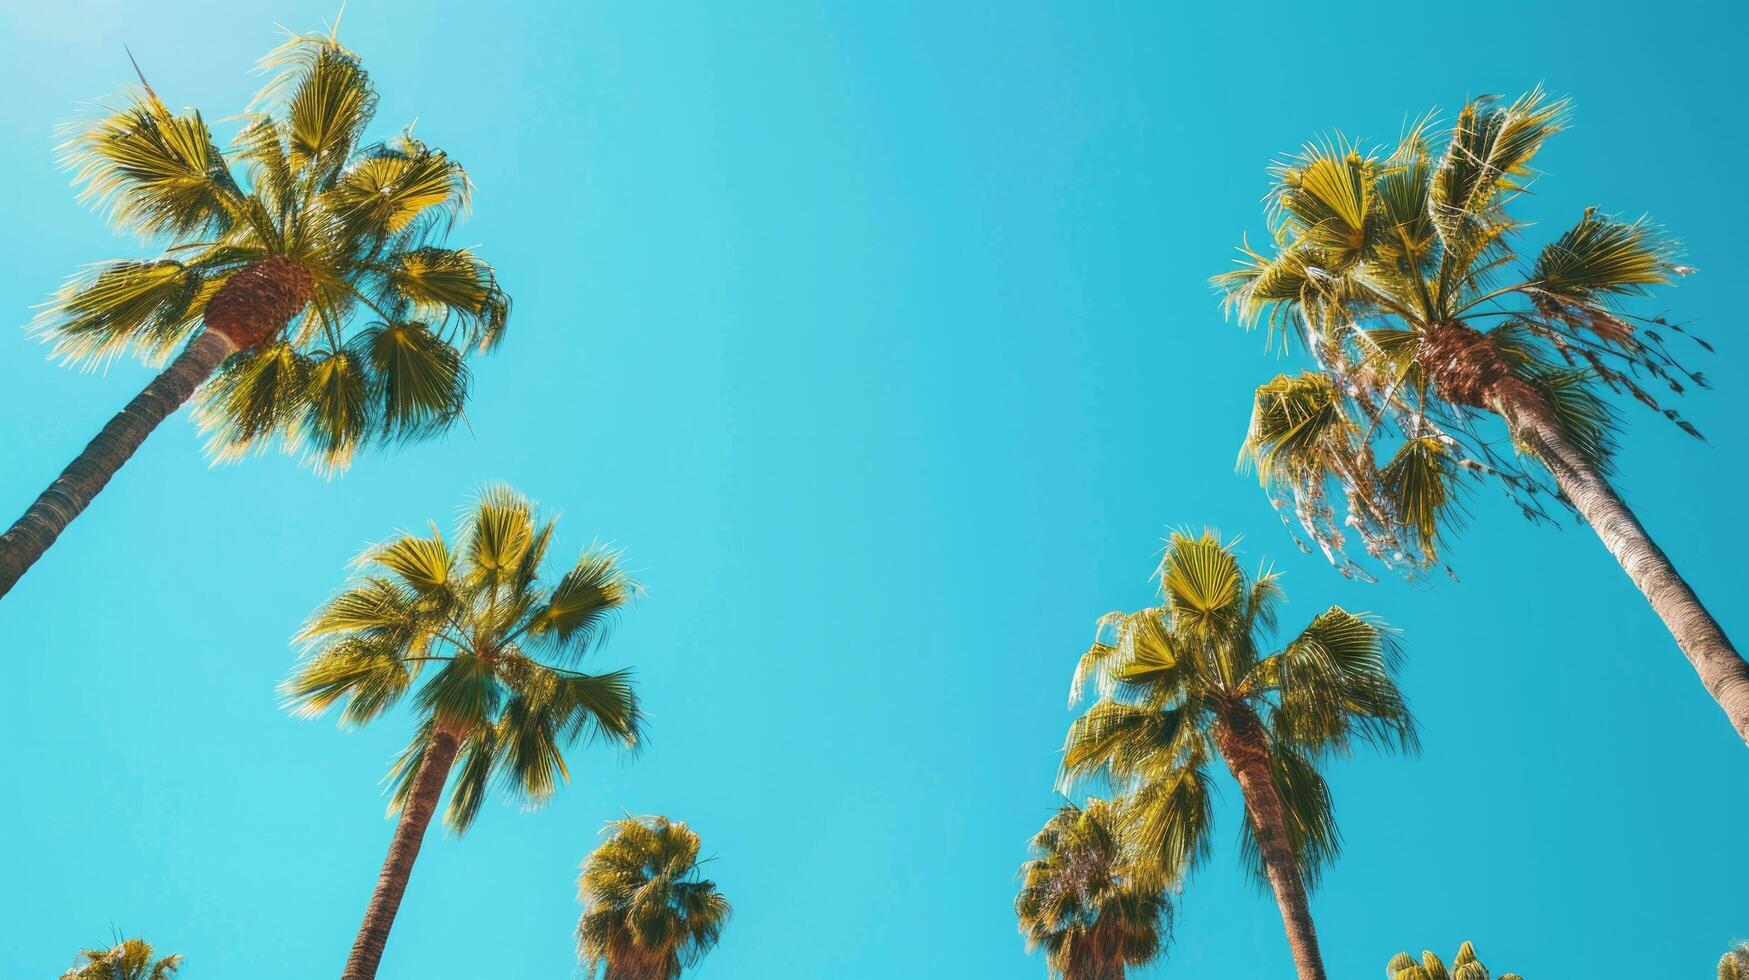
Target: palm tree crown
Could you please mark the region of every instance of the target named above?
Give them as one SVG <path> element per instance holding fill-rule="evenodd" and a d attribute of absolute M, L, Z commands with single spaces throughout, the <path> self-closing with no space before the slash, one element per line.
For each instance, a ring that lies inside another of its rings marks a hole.
<path fill-rule="evenodd" d="M 1068 980 L 1122 980 L 1125 966 L 1144 966 L 1162 956 L 1170 940 L 1173 908 L 1158 866 L 1125 841 L 1125 821 L 1119 803 L 1093 798 L 1083 808 L 1070 803 L 1061 807 L 1032 841 L 1033 856 L 1021 869 L 1023 882 L 1015 907 L 1029 949 L 1043 948 L 1050 975 Z"/>
<path fill-rule="evenodd" d="M 179 955 L 172 954 L 155 960 L 153 947 L 141 938 L 123 940 L 107 950 L 95 949 L 81 951 L 78 964 L 61 975 L 60 980 L 170 980 L 181 968 L 184 959 Z"/>
<path fill-rule="evenodd" d="M 1330 800 L 1316 763 L 1329 752 L 1347 752 L 1355 741 L 1412 751 L 1418 746 L 1413 720 L 1393 678 L 1401 653 L 1389 629 L 1375 619 L 1331 606 L 1278 651 L 1263 646 L 1284 596 L 1276 573 L 1245 574 L 1231 547 L 1207 531 L 1198 537 L 1173 533 L 1159 572 L 1164 605 L 1132 613 L 1113 612 L 1100 619 L 1101 636 L 1081 659 L 1072 687 L 1071 704 L 1080 701 L 1085 683 L 1092 680 L 1101 696 L 1071 727 L 1064 749 L 1062 781 L 1065 787 L 1102 776 L 1135 794 L 1130 812 L 1142 840 L 1175 877 L 1193 869 L 1208 852 L 1211 803 L 1207 766 L 1220 750 L 1218 735 L 1224 726 L 1250 729 L 1253 716 L 1267 747 L 1303 874 L 1311 880 L 1339 846 Z M 1258 854 L 1247 824 L 1245 851 L 1254 862 Z"/>
<path fill-rule="evenodd" d="M 1388 963 L 1385 971 L 1387 980 L 1491 980 L 1492 975 L 1477 957 L 1473 945 L 1466 940 L 1460 947 L 1449 967 L 1432 951 L 1424 951 L 1419 962 L 1405 952 L 1399 952 Z M 1501 974 L 1497 980 L 1523 980 L 1516 973 Z"/>
<path fill-rule="evenodd" d="M 1093 680 L 1101 697 L 1070 727 L 1062 762 L 1063 787 L 1101 777 L 1127 797 L 1126 811 L 1137 843 L 1172 880 L 1182 879 L 1207 856 L 1212 812 L 1208 763 L 1219 755 L 1240 784 L 1248 812 L 1242 839 L 1246 860 L 1276 894 L 1301 980 L 1320 980 L 1324 975 L 1306 894 L 1339 846 L 1329 793 L 1317 765 L 1324 755 L 1348 751 L 1356 741 L 1413 751 L 1417 744 L 1414 724 L 1393 676 L 1400 653 L 1389 631 L 1378 621 L 1332 606 L 1278 651 L 1265 646 L 1283 595 L 1275 573 L 1246 576 L 1229 546 L 1209 531 L 1198 537 L 1173 533 L 1159 572 L 1164 605 L 1132 613 L 1113 612 L 1100 620 L 1101 634 L 1081 660 L 1071 689 L 1071 704 L 1079 700 L 1085 681 Z"/>
<path fill-rule="evenodd" d="M 1370 556 L 1409 575 L 1436 562 L 1441 530 L 1459 520 L 1459 486 L 1484 475 L 1497 476 L 1529 517 L 1546 518 L 1545 500 L 1562 495 L 1542 471 L 1496 451 L 1478 423 L 1477 409 L 1508 416 L 1518 446 L 1542 454 L 1533 430 L 1518 424 L 1512 391 L 1547 403 L 1555 426 L 1594 471 L 1607 473 L 1618 421 L 1601 389 L 1627 392 L 1699 435 L 1642 385 L 1651 382 L 1678 393 L 1705 382 L 1667 350 L 1663 330 L 1680 333 L 1681 326 L 1626 311 L 1620 301 L 1690 271 L 1675 262 L 1676 247 L 1647 222 L 1618 220 L 1591 208 L 1532 257 L 1519 253 L 1522 224 L 1507 209 L 1531 176 L 1531 159 L 1567 121 L 1568 104 L 1534 92 L 1508 104 L 1485 97 L 1466 104 L 1437 154 L 1430 116 L 1412 126 L 1392 150 L 1373 152 L 1339 137 L 1305 148 L 1272 169 L 1268 206 L 1275 247 L 1265 254 L 1246 247 L 1238 268 L 1215 279 L 1245 324 L 1264 322 L 1275 339 L 1304 344 L 1321 371 L 1278 378 L 1258 390 L 1245 452 L 1269 487 L 1291 499 L 1301 525 L 1347 574 L 1367 574 L 1347 555 L 1343 523 L 1355 529 Z M 1342 490 L 1343 519 L 1325 491 L 1332 477 Z"/>
<path fill-rule="evenodd" d="M 446 823 L 464 833 L 477 814 L 493 776 L 525 803 L 540 803 L 568 776 L 563 749 L 586 736 L 599 736 L 631 748 L 639 739 L 642 718 L 627 670 L 588 675 L 569 668 L 605 637 L 613 613 L 626 604 L 636 589 L 611 551 L 591 547 L 553 582 L 540 578 L 555 522 L 538 518 L 534 503 L 505 485 L 489 486 L 459 524 L 453 548 L 434 526 L 428 535 L 403 534 L 364 553 L 361 578 L 314 613 L 300 634 L 309 652 L 283 689 L 299 714 L 316 715 L 341 702 L 343 723 L 369 723 L 411 692 L 420 723 L 415 736 L 394 767 L 394 808 L 400 808 L 435 732 L 447 732 L 460 740 L 459 770 L 446 812 Z"/>
<path fill-rule="evenodd" d="M 416 438 L 440 430 L 459 417 L 469 382 L 463 356 L 490 348 L 501 338 L 510 305 L 487 264 L 468 250 L 444 247 L 441 240 L 467 205 L 469 182 L 460 164 L 405 132 L 384 142 L 366 141 L 378 97 L 358 58 L 329 36 L 295 36 L 262 61 L 275 75 L 257 99 L 229 154 L 220 150 L 199 111 L 172 112 L 144 80 L 121 108 L 71 126 L 63 151 L 84 194 L 122 228 L 165 243 L 158 258 L 105 263 L 67 283 L 37 322 L 58 356 L 90 364 L 130 350 L 149 361 L 163 361 L 202 327 L 224 335 L 237 350 L 199 394 L 199 417 L 218 456 L 231 457 L 279 438 L 323 468 L 344 467 L 362 445 Z"/>
<path fill-rule="evenodd" d="M 603 831 L 604 841 L 583 862 L 578 891 L 584 908 L 577 930 L 579 954 L 591 976 L 604 967 L 606 980 L 674 980 L 716 946 L 733 910 L 712 881 L 700 876 L 699 837 L 684 823 L 653 815 L 611 821 Z"/>
<path fill-rule="evenodd" d="M 1717 972 L 1718 980 L 1749 980 L 1749 942 L 1739 942 L 1724 954 L 1718 963 Z"/>

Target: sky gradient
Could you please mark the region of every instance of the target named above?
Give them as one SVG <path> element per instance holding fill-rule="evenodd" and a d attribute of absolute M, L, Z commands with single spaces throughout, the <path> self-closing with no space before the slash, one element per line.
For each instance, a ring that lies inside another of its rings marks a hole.
<path fill-rule="evenodd" d="M 1532 527 L 1485 487 L 1449 557 L 1462 582 L 1357 584 L 1298 551 L 1252 480 L 1233 471 L 1253 386 L 1290 367 L 1223 318 L 1206 277 L 1225 268 L 1242 233 L 1261 236 L 1265 165 L 1322 132 L 1388 141 L 1409 115 L 1539 83 L 1576 100 L 1576 126 L 1548 146 L 1526 215 L 1560 228 L 1587 206 L 1652 216 L 1685 241 L 1696 274 L 1658 301 L 1718 346 L 1696 361 L 1717 387 L 1684 401 L 1707 445 L 1630 406 L 1619 485 L 1730 633 L 1749 635 L 1740 525 L 1724 516 L 1749 475 L 1748 365 L 1733 300 L 1749 251 L 1741 231 L 1740 12 L 1679 4 L 1547 3 L 1456 28 L 1448 9 L 1411 4 L 1376 15 L 1255 3 L 1195 12 L 1142 3 L 504 3 L 353 1 L 340 31 L 377 81 L 380 136 L 417 117 L 419 136 L 464 161 L 477 185 L 474 214 L 452 241 L 479 246 L 517 302 L 503 349 L 479 364 L 466 428 L 324 481 L 278 453 L 211 468 L 185 412 L 170 420 L 0 607 L 10 755 L 0 830 L 0 976 L 49 977 L 118 929 L 188 956 L 187 980 L 305 980 L 339 972 L 391 834 L 380 779 L 410 728 L 400 712 L 360 732 L 290 717 L 276 705 L 292 632 L 370 541 L 452 516 L 482 482 L 506 479 L 562 515 L 558 551 L 613 541 L 649 588 L 593 663 L 636 668 L 652 737 L 636 758 L 597 746 L 572 753 L 573 782 L 536 813 L 490 802 L 466 839 L 430 835 L 383 959 L 383 978 L 574 977 L 575 869 L 608 818 L 659 811 L 694 826 L 737 916 L 695 976 L 709 980 L 1043 976 L 1016 933 L 1011 906 L 1027 839 L 1049 815 L 1069 677 L 1101 612 L 1145 605 L 1167 529 L 1214 525 L 1284 571 L 1289 628 L 1333 602 L 1376 613 L 1404 630 L 1406 691 L 1425 729 L 1422 758 L 1356 756 L 1329 773 L 1346 847 L 1312 902 L 1332 977 L 1376 976 L 1391 953 L 1475 941 L 1489 965 L 1537 980 L 1706 976 L 1730 940 L 1749 936 L 1749 757 L 1637 593 L 1588 529 Z M 224 137 L 260 81 L 249 68 L 288 28 L 318 30 L 334 9 L 300 0 L 76 0 L 0 6 L 0 210 L 11 244 L 0 274 L 0 319 L 16 323 L 83 263 L 143 253 L 76 202 L 53 158 L 54 124 L 131 79 L 124 42 L 168 103 L 199 106 Z M 131 361 L 81 375 L 19 331 L 0 338 L 0 517 L 11 520 L 150 375 Z M 1291 969 L 1274 904 L 1238 870 L 1238 793 L 1222 774 L 1215 857 L 1185 887 L 1167 977 L 1274 980 Z"/>

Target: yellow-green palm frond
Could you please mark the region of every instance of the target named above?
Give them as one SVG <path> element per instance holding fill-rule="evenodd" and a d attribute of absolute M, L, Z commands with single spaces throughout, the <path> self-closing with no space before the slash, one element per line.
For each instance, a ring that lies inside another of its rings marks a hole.
<path fill-rule="evenodd" d="M 1676 247 L 1645 220 L 1626 222 L 1599 215 L 1595 207 L 1587 208 L 1579 222 L 1542 250 L 1532 269 L 1528 287 L 1564 302 L 1587 304 L 1620 294 L 1644 294 L 1649 286 L 1668 283 L 1674 273 Z"/>
<path fill-rule="evenodd" d="M 1289 485 L 1326 478 L 1334 469 L 1333 460 L 1352 455 L 1351 442 L 1359 430 L 1345 413 L 1332 378 L 1324 372 L 1304 372 L 1298 375 L 1280 375 L 1255 390 L 1252 415 L 1241 453 L 1241 462 L 1253 465 L 1263 483 Z"/>
<path fill-rule="evenodd" d="M 1169 880 L 1182 880 L 1203 863 L 1212 852 L 1213 797 L 1214 788 L 1205 764 L 1207 752 L 1201 752 L 1183 764 L 1138 785 L 1129 796 L 1126 811 L 1128 829 L 1140 854 L 1157 865 Z"/>
<path fill-rule="evenodd" d="M 1447 242 L 1471 234 L 1466 225 L 1479 219 L 1487 221 L 1503 195 L 1519 190 L 1530 175 L 1530 163 L 1546 141 L 1566 126 L 1570 108 L 1566 99 L 1550 99 L 1539 87 L 1506 105 L 1493 95 L 1471 99 L 1462 109 L 1449 136 L 1447 147 L 1432 178 L 1430 200 L 1433 218 Z"/>
<path fill-rule="evenodd" d="M 60 980 L 169 980 L 177 974 L 183 965 L 183 957 L 174 953 L 157 959 L 153 947 L 141 938 L 122 939 L 109 949 L 89 949 L 81 951 L 74 966 L 60 976 Z"/>
<path fill-rule="evenodd" d="M 1459 525 L 1462 517 L 1457 495 L 1461 473 L 1450 447 L 1439 436 L 1421 436 L 1404 441 L 1380 472 L 1380 479 L 1396 519 L 1419 551 L 1431 558 L 1437 555 L 1442 529 Z"/>
<path fill-rule="evenodd" d="M 441 150 L 434 149 L 405 133 L 394 141 L 362 151 L 339 175 L 331 192 L 332 206 L 352 234 L 386 239 L 404 231 L 417 221 L 435 213 L 447 226 L 466 212 L 471 187 L 463 167 Z"/>
<path fill-rule="evenodd" d="M 1206 531 L 1195 537 L 1179 532 L 1172 532 L 1160 570 L 1161 590 L 1167 599 L 1173 625 L 1195 635 L 1207 637 L 1215 633 L 1223 624 L 1231 621 L 1243 598 L 1244 574 L 1229 544 L 1224 544 L 1214 531 Z"/>
<path fill-rule="evenodd" d="M 1395 679 L 1402 655 L 1390 628 L 1373 618 L 1333 606 L 1315 618 L 1280 653 L 1260 661 L 1244 687 L 1255 696 L 1273 695 L 1276 705 L 1270 716 L 1274 741 L 1281 745 L 1316 754 L 1332 750 L 1346 752 L 1356 738 L 1378 747 L 1408 752 L 1418 751 L 1417 727 Z"/>
<path fill-rule="evenodd" d="M 130 348 L 138 349 L 148 361 L 158 361 L 177 348 L 198 327 L 203 281 L 200 271 L 173 259 L 108 262 L 68 281 L 45 307 L 32 329 L 53 344 L 51 356 L 72 363 L 90 365 L 101 363 Z"/>
<path fill-rule="evenodd" d="M 328 35 L 296 35 L 261 59 L 261 68 L 273 76 L 256 97 L 252 110 L 280 113 L 285 121 L 287 156 L 292 171 L 313 188 L 333 178 L 360 144 L 376 109 L 377 95 L 358 57 Z"/>
<path fill-rule="evenodd" d="M 576 933 L 579 958 L 591 974 L 604 966 L 609 975 L 652 980 L 676 980 L 684 969 L 695 965 L 719 943 L 733 910 L 715 882 L 702 876 L 699 836 L 684 823 L 653 815 L 611 821 L 603 831 L 603 841 L 582 863 L 578 885 L 583 910 Z"/>
<path fill-rule="evenodd" d="M 1300 153 L 1271 169 L 1275 180 L 1268 198 L 1279 238 L 1310 246 L 1321 267 L 1332 272 L 1344 270 L 1368 256 L 1378 234 L 1377 158 L 1363 154 L 1360 147 L 1339 136 L 1303 148 Z"/>
<path fill-rule="evenodd" d="M 179 238 L 198 233 L 222 234 L 242 210 L 242 196 L 201 114 L 191 109 L 177 116 L 152 91 L 146 90 L 125 92 L 126 105 L 99 118 L 72 122 L 63 129 L 62 157 L 80 191 L 80 197 L 108 215 L 117 226 L 143 235 Z"/>

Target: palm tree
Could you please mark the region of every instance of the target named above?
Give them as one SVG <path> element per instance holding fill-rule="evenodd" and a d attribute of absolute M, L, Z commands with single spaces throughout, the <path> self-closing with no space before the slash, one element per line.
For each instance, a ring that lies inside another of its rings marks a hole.
<path fill-rule="evenodd" d="M 1032 840 L 1033 857 L 1021 867 L 1022 887 L 1016 901 L 1016 911 L 1029 951 L 1043 947 L 1050 976 L 1063 980 L 1123 980 L 1128 966 L 1144 966 L 1162 957 L 1170 941 L 1173 907 L 1158 867 L 1126 841 L 1121 803 L 1094 798 L 1083 808 L 1067 802 Z"/>
<path fill-rule="evenodd" d="M 1749 980 L 1749 943 L 1740 942 L 1734 945 L 1720 960 L 1717 968 L 1718 980 Z"/>
<path fill-rule="evenodd" d="M 1419 963 L 1405 952 L 1398 952 L 1386 966 L 1386 980 L 1490 980 L 1491 976 L 1487 969 L 1477 958 L 1472 943 L 1464 941 L 1453 960 L 1449 971 L 1439 957 L 1430 951 L 1424 951 Z M 1516 974 L 1503 974 L 1497 980 L 1523 980 Z"/>
<path fill-rule="evenodd" d="M 173 954 L 154 960 L 154 948 L 141 938 L 123 939 L 108 950 L 92 949 L 82 950 L 74 967 L 63 973 L 59 980 L 170 980 L 180 969 L 184 959 L 179 955 Z"/>
<path fill-rule="evenodd" d="M 1100 620 L 1100 636 L 1080 661 L 1071 689 L 1071 704 L 1080 701 L 1085 681 L 1093 679 L 1101 696 L 1069 729 L 1062 762 L 1063 787 L 1100 777 L 1131 797 L 1127 810 L 1137 844 L 1173 880 L 1181 880 L 1207 856 L 1212 815 L 1208 763 L 1218 754 L 1240 786 L 1247 815 L 1242 842 L 1246 862 L 1275 895 L 1300 980 L 1323 980 L 1325 975 L 1307 897 L 1321 867 L 1338 854 L 1339 842 L 1328 791 L 1317 764 L 1330 753 L 1346 753 L 1356 741 L 1410 752 L 1418 748 L 1414 724 L 1394 678 L 1400 653 L 1387 626 L 1332 605 L 1277 652 L 1265 652 L 1283 594 L 1275 573 L 1244 574 L 1231 547 L 1207 531 L 1198 537 L 1172 533 L 1159 571 L 1163 605 L 1132 613 L 1112 612 Z"/>
<path fill-rule="evenodd" d="M 716 946 L 733 910 L 713 881 L 700 877 L 699 838 L 684 822 L 673 822 L 661 815 L 609 821 L 603 833 L 604 841 L 582 863 L 578 894 L 584 907 L 577 931 L 579 955 L 591 977 L 604 968 L 604 980 L 674 980 Z"/>
<path fill-rule="evenodd" d="M 457 528 L 453 549 L 434 525 L 427 537 L 404 533 L 361 555 L 362 575 L 314 613 L 299 636 L 308 651 L 283 689 L 295 712 L 313 716 L 340 702 L 342 724 L 369 723 L 413 691 L 416 733 L 391 770 L 393 788 L 390 812 L 400 814 L 389 851 L 344 972 L 344 980 L 373 978 L 428 824 L 454 770 L 445 821 L 457 835 L 465 833 L 477 815 L 493 776 L 525 805 L 543 803 L 568 776 L 563 750 L 585 737 L 600 737 L 630 747 L 638 742 L 642 719 L 627 670 L 588 675 L 569 668 L 605 639 L 612 616 L 636 590 L 613 552 L 591 547 L 553 582 L 540 577 L 555 524 L 539 518 L 534 503 L 506 486 L 486 488 Z M 413 690 L 429 665 L 433 671 Z"/>
<path fill-rule="evenodd" d="M 377 95 L 357 57 L 328 36 L 296 36 L 262 61 L 276 75 L 260 95 L 228 154 L 220 150 L 199 111 L 172 112 L 143 79 L 121 108 L 73 126 L 63 150 L 82 192 L 119 227 L 161 244 L 157 258 L 108 262 L 70 281 L 54 296 L 36 325 L 61 359 L 88 367 L 127 352 L 168 366 L 109 423 L 0 538 L 0 595 L 4 595 L 92 500 L 158 425 L 198 390 L 198 417 L 216 456 L 230 459 L 277 441 L 323 470 L 343 469 L 360 447 L 396 444 L 439 432 L 460 417 L 469 385 L 464 356 L 493 347 L 503 334 L 509 303 L 488 265 L 468 250 L 443 247 L 444 236 L 467 204 L 469 184 L 460 164 L 405 132 L 384 142 L 365 142 Z"/>
<path fill-rule="evenodd" d="M 1660 317 L 1635 316 L 1622 302 L 1693 270 L 1675 263 L 1676 247 L 1645 220 L 1623 221 L 1589 209 L 1530 259 L 1519 253 L 1522 226 L 1507 209 L 1531 175 L 1530 162 L 1547 139 L 1565 126 L 1568 105 L 1533 92 L 1509 104 L 1485 97 L 1466 104 L 1436 158 L 1429 119 L 1416 124 L 1387 155 L 1338 139 L 1307 147 L 1275 168 L 1268 206 L 1276 245 L 1268 255 L 1246 247 L 1238 268 L 1215 279 L 1244 324 L 1266 322 L 1272 340 L 1302 343 L 1320 370 L 1276 379 L 1258 389 L 1245 452 L 1281 507 L 1290 499 L 1302 526 L 1347 574 L 1366 574 L 1344 551 L 1343 522 L 1355 528 L 1370 556 L 1409 573 L 1436 564 L 1441 534 L 1461 522 L 1460 490 L 1473 481 L 1494 476 L 1531 519 L 1547 519 L 1550 496 L 1576 511 L 1596 532 L 1655 610 L 1741 737 L 1749 742 L 1749 665 L 1609 483 L 1618 418 L 1604 391 L 1630 394 L 1698 437 L 1698 431 L 1644 387 L 1662 385 L 1679 394 L 1705 380 L 1682 365 L 1665 343 L 1683 328 Z M 1501 420 L 1518 454 L 1497 453 L 1483 424 L 1493 415 Z M 1326 492 L 1332 478 L 1341 490 L 1344 520 Z"/>

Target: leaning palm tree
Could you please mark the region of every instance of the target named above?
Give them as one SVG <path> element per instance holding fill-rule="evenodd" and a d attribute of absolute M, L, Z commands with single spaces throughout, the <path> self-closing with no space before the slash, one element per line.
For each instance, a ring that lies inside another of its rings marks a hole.
<path fill-rule="evenodd" d="M 1466 940 L 1460 947 L 1448 970 L 1444 962 L 1432 951 L 1424 951 L 1419 963 L 1405 952 L 1397 953 L 1386 966 L 1386 980 L 1491 980 L 1492 975 L 1477 957 L 1473 945 Z M 1501 974 L 1497 980 L 1523 980 L 1518 974 Z"/>
<path fill-rule="evenodd" d="M 1086 680 L 1093 679 L 1101 697 L 1069 728 L 1061 766 L 1064 788 L 1098 777 L 1124 791 L 1136 841 L 1170 879 L 1181 880 L 1207 856 L 1212 817 L 1209 762 L 1221 757 L 1240 787 L 1247 815 L 1242 838 L 1246 862 L 1275 895 L 1300 980 L 1323 980 L 1325 973 L 1307 898 L 1321 867 L 1338 853 L 1339 843 L 1330 797 L 1318 763 L 1331 753 L 1346 753 L 1358 741 L 1384 748 L 1417 749 L 1415 726 L 1393 676 L 1401 653 L 1382 622 L 1332 606 L 1273 653 L 1265 645 L 1283 595 L 1275 573 L 1244 574 L 1231 547 L 1209 531 L 1198 537 L 1173 533 L 1159 572 L 1164 605 L 1132 613 L 1113 612 L 1102 618 L 1097 640 L 1080 661 L 1071 689 L 1071 704 L 1080 701 Z"/>
<path fill-rule="evenodd" d="M 569 775 L 563 751 L 585 737 L 599 737 L 631 747 L 638 741 L 642 717 L 626 670 L 590 675 L 569 668 L 605 639 L 608 623 L 636 590 L 613 552 L 590 548 L 555 580 L 544 580 L 542 569 L 555 524 L 539 518 L 534 503 L 505 486 L 486 488 L 461 521 L 452 546 L 434 526 L 429 535 L 403 534 L 361 555 L 362 575 L 314 613 L 299 636 L 307 652 L 283 690 L 298 714 L 316 715 L 339 703 L 344 725 L 373 721 L 411 692 L 417 722 L 412 740 L 392 768 L 392 811 L 400 820 L 343 975 L 346 980 L 373 978 L 428 825 L 454 771 L 444 822 L 459 836 L 474 822 L 493 777 L 524 804 L 543 803 Z"/>
<path fill-rule="evenodd" d="M 1023 883 L 1015 908 L 1029 950 L 1043 948 L 1050 977 L 1062 980 L 1124 980 L 1126 968 L 1144 966 L 1162 957 L 1170 941 L 1173 907 L 1157 863 L 1138 853 L 1126 836 L 1121 802 L 1093 798 L 1083 808 L 1067 802 L 1032 840 L 1033 857 L 1021 867 Z"/>
<path fill-rule="evenodd" d="M 95 497 L 159 423 L 195 394 L 200 422 L 217 457 L 232 458 L 277 441 L 326 471 L 345 467 L 359 448 L 399 443 L 440 432 L 460 417 L 469 385 L 464 356 L 489 349 L 501 338 L 510 304 L 487 264 L 468 250 L 443 247 L 444 236 L 467 203 L 469 184 L 460 164 L 405 132 L 384 142 L 366 141 L 377 96 L 357 57 L 328 36 L 294 37 L 262 62 L 275 72 L 227 154 L 220 150 L 199 111 L 172 112 L 144 80 L 119 108 L 73 127 L 64 148 L 77 185 L 119 227 L 157 243 L 158 257 L 105 263 L 72 280 L 48 303 L 36 326 L 66 361 L 91 366 L 127 352 L 168 366 L 112 420 L 0 538 L 0 595 L 4 595 Z"/>
<path fill-rule="evenodd" d="M 90 949 L 81 951 L 74 967 L 63 973 L 59 980 L 170 980 L 181 968 L 184 959 L 179 955 L 173 954 L 155 960 L 153 947 L 141 938 L 122 940 L 109 949 Z"/>
<path fill-rule="evenodd" d="M 1462 487 L 1494 476 L 1532 520 L 1548 518 L 1551 497 L 1584 517 L 1645 596 L 1741 737 L 1749 741 L 1749 665 L 1609 483 L 1618 419 L 1605 391 L 1630 394 L 1698 437 L 1698 430 L 1646 390 L 1660 385 L 1677 394 L 1705 379 L 1684 367 L 1665 342 L 1683 329 L 1665 318 L 1636 316 L 1622 302 L 1693 270 L 1675 263 L 1676 247 L 1645 220 L 1623 221 L 1590 209 L 1532 257 L 1520 253 L 1522 224 L 1508 212 L 1545 140 L 1565 126 L 1568 105 L 1534 92 L 1507 105 L 1487 97 L 1467 103 L 1437 154 L 1428 120 L 1413 126 L 1392 151 L 1375 153 L 1339 139 L 1308 147 L 1275 168 L 1268 201 L 1275 246 L 1267 255 L 1246 247 L 1239 268 L 1215 279 L 1245 324 L 1267 323 L 1272 340 L 1302 343 L 1320 370 L 1276 379 L 1258 389 L 1243 458 L 1253 461 L 1279 507 L 1291 503 L 1308 535 L 1348 574 L 1367 574 L 1345 551 L 1343 523 L 1354 528 L 1371 557 L 1409 573 L 1437 564 L 1442 534 L 1460 522 Z M 1490 445 L 1489 418 L 1498 418 L 1517 452 L 1503 455 Z M 1341 489 L 1340 504 L 1327 496 L 1332 481 Z"/>
<path fill-rule="evenodd" d="M 733 910 L 712 881 L 700 876 L 699 837 L 684 823 L 653 815 L 610 821 L 603 832 L 604 842 L 586 858 L 580 870 L 579 895 L 584 908 L 577 930 L 579 956 L 592 978 L 601 969 L 604 980 L 674 980 L 716 946 Z"/>

